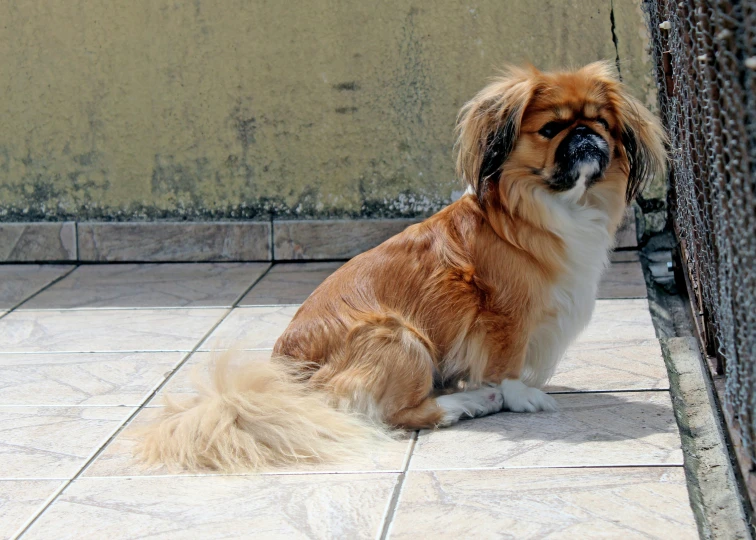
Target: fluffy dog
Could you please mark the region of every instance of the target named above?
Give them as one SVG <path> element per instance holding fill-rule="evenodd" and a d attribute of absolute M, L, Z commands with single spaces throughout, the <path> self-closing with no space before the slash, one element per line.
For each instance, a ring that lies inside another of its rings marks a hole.
<path fill-rule="evenodd" d="M 191 469 L 249 470 L 304 460 L 329 459 L 360 448 L 379 434 L 382 426 L 410 429 L 446 427 L 465 417 L 477 417 L 502 410 L 535 412 L 555 409 L 555 400 L 538 389 L 550 378 L 566 348 L 590 321 L 599 281 L 625 208 L 651 176 L 663 173 L 665 163 L 664 134 L 657 119 L 626 91 L 606 63 L 593 63 L 577 71 L 546 73 L 533 68 L 513 69 L 491 83 L 462 108 L 458 119 L 457 170 L 468 189 L 463 197 L 440 212 L 346 263 L 308 297 L 276 344 L 272 363 L 216 368 L 214 385 L 190 403 L 168 405 L 159 421 L 146 429 L 138 451 L 147 462 L 172 464 Z"/>

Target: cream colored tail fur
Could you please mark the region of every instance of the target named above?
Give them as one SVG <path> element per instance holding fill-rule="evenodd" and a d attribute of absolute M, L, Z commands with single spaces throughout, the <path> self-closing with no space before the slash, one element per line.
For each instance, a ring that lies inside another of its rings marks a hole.
<path fill-rule="evenodd" d="M 213 470 L 226 472 L 257 471 L 305 462 L 322 462 L 342 460 L 351 456 L 363 454 L 377 443 L 389 440 L 388 432 L 383 427 L 355 414 L 331 407 L 326 394 L 310 389 L 294 363 L 274 360 L 269 363 L 250 360 L 244 362 L 244 351 L 230 351 L 215 362 L 210 386 L 198 385 L 199 396 L 182 404 L 167 398 L 159 420 L 141 430 L 135 454 L 148 465 L 164 465 L 172 469 L 179 468 L 190 471 Z"/>

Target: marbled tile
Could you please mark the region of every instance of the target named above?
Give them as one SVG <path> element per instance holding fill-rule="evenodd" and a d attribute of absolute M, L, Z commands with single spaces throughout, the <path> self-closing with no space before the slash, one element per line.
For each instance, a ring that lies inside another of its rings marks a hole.
<path fill-rule="evenodd" d="M 169 263 L 165 264 L 138 264 L 84 265 L 77 268 L 73 273 L 24 304 L 21 309 L 113 308 L 190 307 L 231 306 L 236 299 L 264 273 L 270 263 L 197 263 L 193 264 Z"/>
<path fill-rule="evenodd" d="M 0 309 L 8 309 L 12 308 L 73 268 L 71 265 L 28 265 L 0 265 Z"/>
<path fill-rule="evenodd" d="M 273 221 L 274 255 L 276 260 L 313 259 L 348 259 L 378 245 L 421 219 L 366 219 L 362 220 L 323 220 Z"/>
<path fill-rule="evenodd" d="M 647 539 L 698 538 L 695 519 L 690 507 L 684 471 L 681 467 L 656 467 L 652 468 L 623 468 L 553 469 L 411 472 L 407 475 L 390 530 L 389 538 L 515 538 L 519 539 L 570 538 L 578 539 L 595 538 Z"/>
<path fill-rule="evenodd" d="M 85 261 L 130 262 L 189 262 L 212 261 L 265 261 L 271 259 L 270 242 L 270 222 L 171 222 L 159 221 L 155 222 L 86 222 L 78 224 L 79 260 Z"/>
<path fill-rule="evenodd" d="M 201 539 L 224 538 L 323 538 L 373 539 L 377 537 L 397 479 L 397 474 L 352 474 L 346 475 L 315 475 L 145 478 L 79 478 L 68 488 L 28 531 L 25 539 L 138 538 L 148 537 Z"/>
<path fill-rule="evenodd" d="M 6 354 L 0 355 L 0 405 L 64 405 L 139 406 L 187 353 L 161 352 L 157 353 L 86 353 Z"/>
<path fill-rule="evenodd" d="M 201 346 L 202 350 L 212 350 L 232 347 L 254 349 L 272 348 L 276 340 L 283 332 L 298 309 L 297 305 L 290 306 L 267 306 L 236 308 Z M 592 319 L 586 330 L 578 337 L 578 342 L 601 341 L 633 341 L 655 339 L 656 336 L 646 299 L 624 299 L 620 300 L 598 300 Z"/>
<path fill-rule="evenodd" d="M 276 306 L 236 308 L 230 314 L 201 345 L 200 350 L 215 350 L 227 348 L 266 349 L 272 348 L 278 338 L 286 328 L 300 306 Z"/>
<path fill-rule="evenodd" d="M 613 341 L 618 342 L 656 339 L 656 335 L 647 300 L 643 299 L 623 299 L 621 300 L 598 300 L 591 320 L 587 328 L 578 338 L 577 342 L 600 341 Z"/>
<path fill-rule="evenodd" d="M 0 480 L 0 533 L 0 538 L 9 538 L 18 532 L 21 527 L 30 520 L 40 511 L 47 500 L 54 495 L 57 490 L 61 488 L 64 482 L 57 480 Z"/>
<path fill-rule="evenodd" d="M 640 262 L 613 262 L 609 267 L 599 283 L 598 292 L 598 298 L 603 299 L 626 298 L 646 298 L 647 294 L 645 280 Z"/>
<path fill-rule="evenodd" d="M 655 340 L 631 342 L 597 341 L 579 342 L 570 347 L 559 364 L 555 374 L 546 387 L 546 391 L 557 392 L 567 392 L 669 389 L 669 383 L 666 368 L 659 343 Z"/>
<path fill-rule="evenodd" d="M 100 310 L 78 311 L 15 311 L 0 320 L 0 353 L 22 352 L 160 351 L 191 350 L 204 335 L 227 313 L 227 309 L 164 309 L 160 310 Z"/>
<path fill-rule="evenodd" d="M 133 412 L 135 408 L 121 407 L 0 407 L 0 478 L 71 478 L 123 423 Z"/>
<path fill-rule="evenodd" d="M 628 248 L 637 247 L 637 236 L 635 210 L 632 206 L 627 208 L 623 221 L 620 225 L 615 235 L 615 246 L 618 248 Z"/>
<path fill-rule="evenodd" d="M 0 262 L 40 262 L 49 261 L 54 262 L 77 261 L 76 226 L 74 222 L 31 222 L 29 223 L 0 223 Z"/>
<path fill-rule="evenodd" d="M 610 252 L 610 262 L 636 262 L 640 261 L 640 259 L 638 251 L 632 250 L 624 250 L 620 251 L 614 251 Z"/>
<path fill-rule="evenodd" d="M 139 436 L 137 430 L 159 417 L 163 408 L 156 407 L 143 409 L 124 430 L 120 432 L 90 466 L 85 471 L 84 476 L 96 477 L 174 475 L 185 475 L 186 473 L 164 467 L 147 468 L 133 456 L 133 450 Z M 264 474 L 315 473 L 319 474 L 336 473 L 373 472 L 400 472 L 407 458 L 414 433 L 399 434 L 397 439 L 378 443 L 368 452 L 358 457 L 351 456 L 324 463 L 304 463 L 260 471 Z M 208 470 L 204 475 L 217 476 L 213 471 Z"/>
<path fill-rule="evenodd" d="M 180 398 L 191 397 L 197 394 L 193 381 L 198 376 L 202 382 L 210 380 L 210 370 L 215 360 L 221 358 L 228 361 L 231 368 L 258 362 L 269 362 L 272 352 L 269 348 L 265 350 L 244 350 L 205 352 L 195 352 L 190 357 L 175 373 L 171 373 L 170 379 L 160 391 L 150 402 L 147 406 L 156 406 L 160 405 L 163 395 L 167 394 Z"/>
<path fill-rule="evenodd" d="M 629 392 L 618 393 L 555 394 L 559 409 L 555 412 L 523 413 L 505 412 L 478 419 L 464 421 L 450 428 L 421 432 L 410 463 L 412 470 L 439 469 L 646 465 L 682 465 L 680 438 L 668 392 Z"/>
<path fill-rule="evenodd" d="M 300 304 L 330 275 L 341 266 L 344 262 L 314 262 L 310 263 L 280 263 L 275 265 L 247 294 L 240 302 L 239 306 L 260 305 L 291 304 Z"/>

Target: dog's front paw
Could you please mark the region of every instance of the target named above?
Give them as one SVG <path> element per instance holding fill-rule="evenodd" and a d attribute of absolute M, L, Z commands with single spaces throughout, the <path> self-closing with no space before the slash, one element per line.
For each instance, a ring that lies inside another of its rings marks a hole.
<path fill-rule="evenodd" d="M 504 408 L 510 411 L 517 412 L 557 411 L 557 403 L 552 397 L 538 389 L 527 386 L 519 380 L 506 380 L 501 383 L 501 388 L 504 401 Z"/>
<path fill-rule="evenodd" d="M 497 412 L 501 410 L 504 403 L 504 399 L 500 387 L 492 386 L 485 386 L 485 387 L 470 391 L 460 392 L 443 396 L 436 398 L 436 402 L 444 412 L 444 416 L 440 426 L 447 426 L 457 422 L 460 419 L 465 417 L 472 418 L 483 416 Z"/>

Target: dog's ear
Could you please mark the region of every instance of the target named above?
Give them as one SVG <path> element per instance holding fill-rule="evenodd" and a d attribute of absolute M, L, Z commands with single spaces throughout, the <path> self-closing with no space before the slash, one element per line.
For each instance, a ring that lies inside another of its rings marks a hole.
<path fill-rule="evenodd" d="M 501 168 L 514 147 L 519 136 L 521 122 L 526 107 L 536 91 L 534 80 L 536 72 L 533 68 L 529 70 L 511 69 L 506 75 L 494 81 L 486 87 L 462 108 L 458 116 L 456 149 L 457 153 L 457 172 L 460 177 L 477 196 L 480 203 L 485 205 L 487 193 L 498 184 Z"/>
<path fill-rule="evenodd" d="M 629 164 L 628 182 L 626 192 L 626 202 L 631 202 L 643 189 L 647 183 L 655 177 L 666 174 L 667 162 L 666 144 L 668 140 L 665 132 L 658 118 L 624 90 L 621 95 L 621 139 Z"/>

